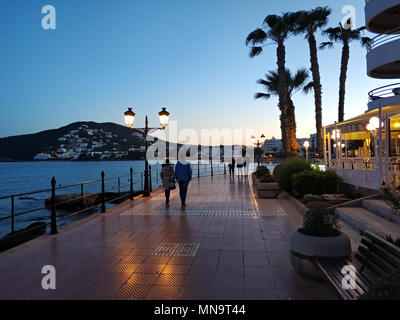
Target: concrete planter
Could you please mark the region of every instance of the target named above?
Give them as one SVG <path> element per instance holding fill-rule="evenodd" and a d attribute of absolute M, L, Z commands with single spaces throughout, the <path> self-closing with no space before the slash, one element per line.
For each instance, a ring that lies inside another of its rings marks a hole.
<path fill-rule="evenodd" d="M 291 237 L 291 250 L 290 254 L 292 267 L 300 274 L 308 278 L 317 279 L 322 279 L 323 277 L 319 270 L 313 262 L 313 257 L 340 258 L 347 258 L 351 256 L 351 243 L 349 238 L 344 233 L 340 233 L 338 236 L 332 237 L 315 237 L 306 235 L 297 230 Z"/>
<path fill-rule="evenodd" d="M 258 193 L 261 198 L 275 198 L 279 195 L 280 191 L 279 185 L 276 183 L 265 183 L 259 182 L 256 186 Z"/>

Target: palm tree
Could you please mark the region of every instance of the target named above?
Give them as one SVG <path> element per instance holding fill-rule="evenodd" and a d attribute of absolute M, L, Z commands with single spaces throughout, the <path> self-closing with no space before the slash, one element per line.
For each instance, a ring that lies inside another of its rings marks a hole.
<path fill-rule="evenodd" d="M 288 90 L 287 95 L 287 99 L 289 106 L 288 108 L 282 108 L 281 103 L 277 104 L 281 112 L 280 118 L 282 134 L 286 136 L 296 135 L 295 107 L 292 98 L 295 94 L 301 91 L 306 94 L 313 90 L 314 84 L 309 81 L 309 74 L 307 70 L 303 68 L 298 70 L 294 76 L 292 74 L 290 70 L 286 69 L 285 74 L 286 82 L 287 80 L 286 86 Z M 265 75 L 265 79 L 258 80 L 257 83 L 264 86 L 266 93 L 256 93 L 254 97 L 256 99 L 269 99 L 272 95 L 279 96 L 280 94 L 280 79 L 278 71 L 270 71 Z M 298 146 L 297 139 L 295 145 L 290 151 L 292 153 L 297 153 L 299 145 Z M 286 130 L 282 130 L 283 127 Z"/>
<path fill-rule="evenodd" d="M 372 40 L 370 38 L 362 36 L 363 32 L 366 28 L 362 27 L 357 29 L 345 28 L 339 23 L 339 27 L 333 28 L 329 28 L 323 31 L 323 34 L 327 35 L 331 41 L 322 43 L 320 47 L 322 49 L 328 47 L 332 47 L 334 42 L 338 42 L 342 43 L 342 48 L 341 67 L 339 83 L 339 96 L 338 119 L 339 122 L 344 122 L 344 117 L 345 93 L 347 76 L 348 64 L 350 56 L 350 48 L 349 44 L 353 41 L 358 41 L 364 47 L 368 48 L 371 44 Z M 352 22 L 350 19 L 348 25 L 352 26 Z"/>
<path fill-rule="evenodd" d="M 278 88 L 279 102 L 281 110 L 284 110 L 283 114 L 287 113 L 286 111 L 289 107 L 287 82 L 286 75 L 286 53 L 285 42 L 293 31 L 295 23 L 295 16 L 291 13 L 286 13 L 281 16 L 273 15 L 269 15 L 265 18 L 263 26 L 265 30 L 258 28 L 249 34 L 246 40 L 246 45 L 251 45 L 251 48 L 249 56 L 252 58 L 262 53 L 264 47 L 272 44 L 277 45 L 277 49 L 276 53 L 277 57 L 278 74 L 279 80 Z M 281 118 L 282 141 L 283 149 L 286 154 L 297 152 L 297 144 L 295 128 L 287 128 L 282 124 L 287 123 Z M 271 42 L 267 43 L 269 39 Z"/>
<path fill-rule="evenodd" d="M 328 24 L 328 18 L 332 11 L 327 7 L 318 7 L 310 11 L 300 11 L 296 13 L 297 16 L 295 34 L 305 34 L 305 38 L 307 39 L 309 45 L 311 69 L 314 87 L 315 113 L 316 122 L 317 142 L 319 156 L 323 154 L 322 120 L 322 89 L 319 64 L 317 50 L 317 42 L 315 36 L 316 32 Z"/>

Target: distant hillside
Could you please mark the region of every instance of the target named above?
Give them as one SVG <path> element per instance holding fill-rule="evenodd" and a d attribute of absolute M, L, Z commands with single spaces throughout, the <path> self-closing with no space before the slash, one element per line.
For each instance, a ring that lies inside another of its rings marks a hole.
<path fill-rule="evenodd" d="M 131 146 L 139 147 L 144 145 L 144 139 L 134 130 L 129 129 L 123 126 L 113 123 L 80 122 L 76 122 L 60 128 L 52 130 L 48 130 L 33 134 L 14 136 L 4 138 L 0 138 L 0 161 L 31 161 L 36 154 L 51 152 L 55 153 L 63 142 L 61 140 L 72 131 L 77 130 L 83 126 L 89 130 L 98 130 L 112 135 L 113 146 L 115 146 L 121 151 L 127 151 Z M 96 139 L 86 135 L 87 139 L 84 139 L 84 142 L 91 143 L 90 139 Z M 106 145 L 103 149 L 107 149 Z"/>

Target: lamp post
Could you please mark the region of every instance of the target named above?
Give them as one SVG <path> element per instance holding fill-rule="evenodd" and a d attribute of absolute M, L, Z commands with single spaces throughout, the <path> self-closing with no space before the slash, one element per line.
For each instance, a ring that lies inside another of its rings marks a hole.
<path fill-rule="evenodd" d="M 263 133 L 257 141 L 256 137 L 253 135 L 250 137 L 251 141 L 256 147 L 257 145 L 258 159 L 258 166 L 260 166 L 261 158 L 261 151 L 260 146 L 265 143 L 266 139 L 265 135 Z"/>
<path fill-rule="evenodd" d="M 310 146 L 310 142 L 309 141 L 305 141 L 303 145 L 306 150 L 306 160 L 308 163 L 308 150 Z"/>
<path fill-rule="evenodd" d="M 164 107 L 160 113 L 159 111 L 159 117 L 161 128 L 149 128 L 148 123 L 148 119 L 147 114 L 145 120 L 145 127 L 136 129 L 141 132 L 145 135 L 145 162 L 144 183 L 144 187 L 143 196 L 147 198 L 150 194 L 149 179 L 149 164 L 147 159 L 147 155 L 148 145 L 147 136 L 151 131 L 164 130 L 168 123 L 169 119 L 169 112 Z M 135 114 L 132 110 L 132 108 L 128 108 L 128 110 L 124 114 L 125 125 L 129 128 L 133 128 L 135 119 Z"/>
<path fill-rule="evenodd" d="M 380 121 L 378 117 L 372 117 L 369 121 L 369 123 L 366 128 L 370 132 L 373 137 L 374 141 L 374 146 L 375 162 L 375 166 L 378 159 L 378 155 L 377 136 L 377 131 L 379 128 L 379 121 Z M 383 123 L 382 126 L 383 128 Z"/>

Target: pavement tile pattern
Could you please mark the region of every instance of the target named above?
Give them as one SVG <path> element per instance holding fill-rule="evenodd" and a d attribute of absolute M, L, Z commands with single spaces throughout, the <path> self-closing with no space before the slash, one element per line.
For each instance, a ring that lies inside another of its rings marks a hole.
<path fill-rule="evenodd" d="M 162 190 L 155 190 L 150 198 L 140 198 L 122 203 L 102 214 L 66 228 L 57 235 L 42 238 L 0 254 L 0 299 L 83 299 L 87 300 L 132 299 L 162 300 L 191 299 L 196 300 L 223 299 L 234 300 L 336 299 L 336 295 L 326 283 L 307 280 L 297 275 L 291 267 L 289 255 L 289 241 L 291 233 L 301 224 L 301 214 L 285 199 L 258 199 L 254 194 L 251 183 L 247 177 L 213 176 L 194 180 L 190 183 L 186 210 L 180 210 L 179 191 L 172 191 L 170 207 L 166 209 Z M 44 290 L 41 285 L 44 275 L 41 271 L 44 265 L 53 265 L 56 270 L 56 290 Z"/>

